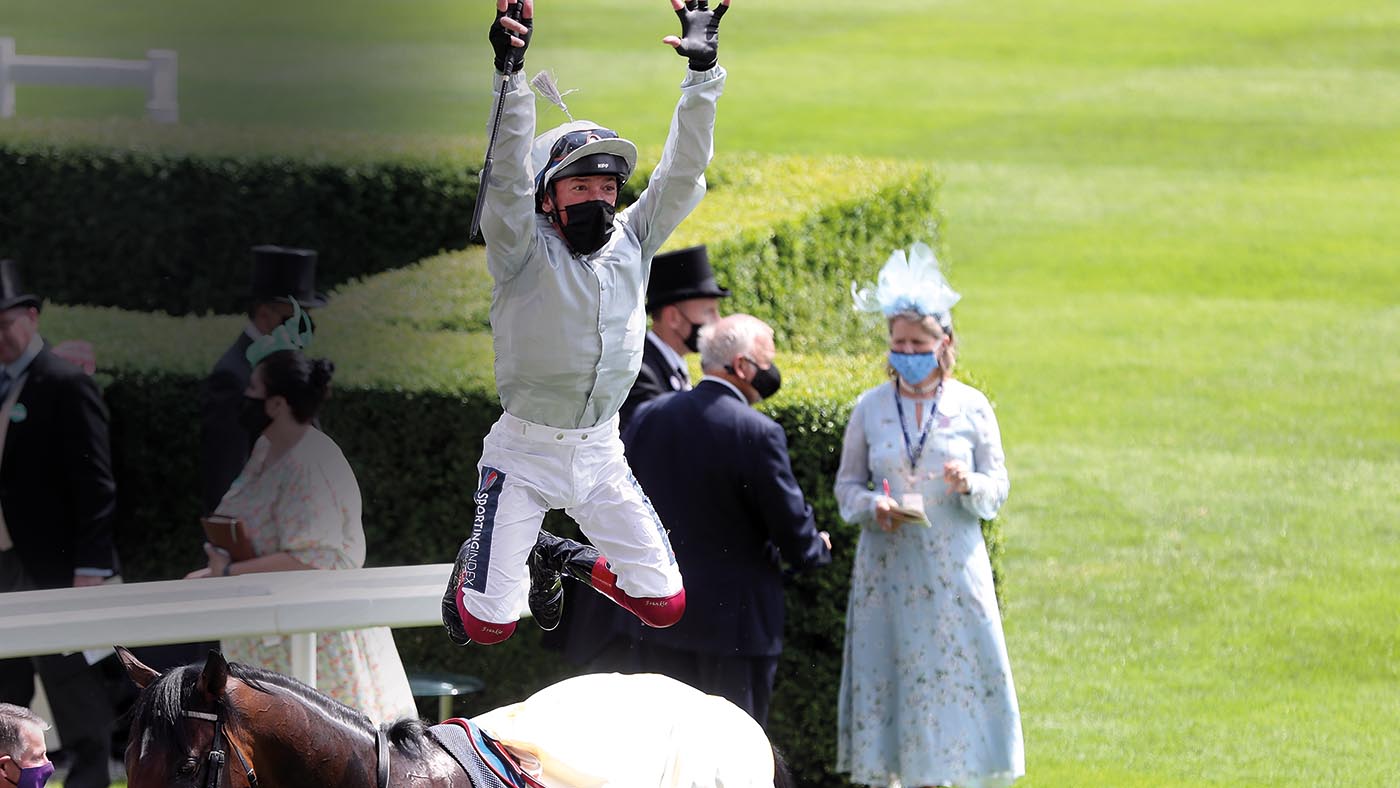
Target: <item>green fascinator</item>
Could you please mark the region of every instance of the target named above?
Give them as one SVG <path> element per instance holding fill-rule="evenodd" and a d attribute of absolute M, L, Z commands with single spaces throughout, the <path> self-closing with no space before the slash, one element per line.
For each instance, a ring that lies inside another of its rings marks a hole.
<path fill-rule="evenodd" d="M 266 357 L 274 353 L 285 350 L 300 351 L 308 347 L 314 337 L 311 320 L 294 297 L 288 296 L 288 300 L 293 306 L 293 315 L 284 323 L 278 326 L 268 333 L 258 338 L 247 348 L 245 355 L 251 366 L 255 366 Z"/>

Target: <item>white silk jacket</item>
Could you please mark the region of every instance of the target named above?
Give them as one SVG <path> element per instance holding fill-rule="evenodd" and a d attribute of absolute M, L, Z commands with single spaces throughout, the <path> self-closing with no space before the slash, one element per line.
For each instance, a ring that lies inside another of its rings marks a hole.
<path fill-rule="evenodd" d="M 507 79 L 505 101 L 482 218 L 488 266 L 494 282 L 491 310 L 497 388 L 505 411 L 525 421 L 566 429 L 590 428 L 613 420 L 639 372 L 647 328 L 644 298 L 652 257 L 706 193 L 704 171 L 712 157 L 716 104 L 726 80 L 723 67 L 701 72 L 687 72 L 660 162 L 637 201 L 617 214 L 610 240 L 593 255 L 574 256 L 545 216 L 536 212 L 530 153 L 535 131 L 535 99 L 520 71 Z"/>

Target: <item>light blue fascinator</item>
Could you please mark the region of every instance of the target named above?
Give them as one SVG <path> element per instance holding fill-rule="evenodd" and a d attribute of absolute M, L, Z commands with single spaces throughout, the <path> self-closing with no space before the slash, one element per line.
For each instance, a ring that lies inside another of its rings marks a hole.
<path fill-rule="evenodd" d="M 313 330 L 311 320 L 294 297 L 288 296 L 288 301 L 293 305 L 293 314 L 287 321 L 255 340 L 245 351 L 245 357 L 254 368 L 261 360 L 274 353 L 285 350 L 301 351 L 308 347 L 313 338 Z"/>
<path fill-rule="evenodd" d="M 906 254 L 902 249 L 895 250 L 881 269 L 877 284 L 860 287 L 853 281 L 851 288 L 855 309 L 862 312 L 878 312 L 889 318 L 898 314 L 912 312 L 925 316 L 936 316 L 940 324 L 951 325 L 950 310 L 960 299 L 960 295 L 951 288 L 939 269 L 939 264 L 931 248 L 923 242 L 915 242 Z"/>

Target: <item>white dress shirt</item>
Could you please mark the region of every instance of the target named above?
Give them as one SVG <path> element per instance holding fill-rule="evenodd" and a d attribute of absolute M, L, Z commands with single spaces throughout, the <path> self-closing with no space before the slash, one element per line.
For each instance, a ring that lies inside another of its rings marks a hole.
<path fill-rule="evenodd" d="M 648 341 L 656 347 L 671 369 L 672 373 L 670 382 L 675 390 L 689 390 L 690 388 L 688 368 L 682 356 L 678 353 L 664 341 L 653 331 L 648 331 L 646 336 Z"/>

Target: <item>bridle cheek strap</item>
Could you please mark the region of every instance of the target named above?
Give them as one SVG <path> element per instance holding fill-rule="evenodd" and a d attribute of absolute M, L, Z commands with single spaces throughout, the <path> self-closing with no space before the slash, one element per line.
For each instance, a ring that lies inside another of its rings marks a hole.
<path fill-rule="evenodd" d="M 184 716 L 211 722 L 216 726 L 208 758 L 209 769 L 206 784 L 207 788 L 219 788 L 226 761 L 226 755 L 223 750 L 223 744 L 226 739 L 229 748 L 233 751 L 243 769 L 245 778 L 250 788 L 258 788 L 259 784 L 254 769 L 250 767 L 236 743 L 231 739 L 227 739 L 224 733 L 224 722 L 220 715 L 186 710 Z"/>
<path fill-rule="evenodd" d="M 388 788 L 390 772 L 390 755 L 389 744 L 384 727 L 380 726 L 376 731 L 377 761 L 377 788 Z"/>

